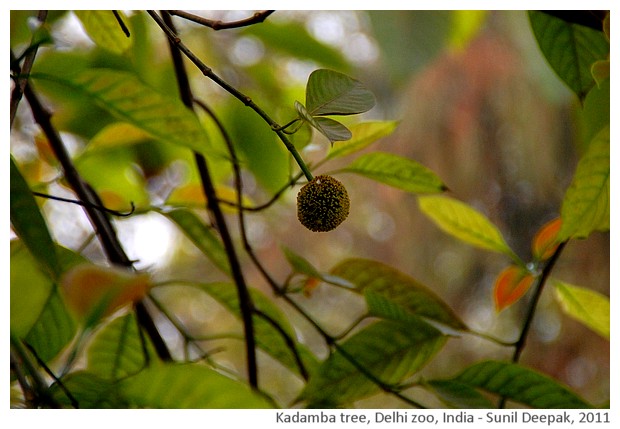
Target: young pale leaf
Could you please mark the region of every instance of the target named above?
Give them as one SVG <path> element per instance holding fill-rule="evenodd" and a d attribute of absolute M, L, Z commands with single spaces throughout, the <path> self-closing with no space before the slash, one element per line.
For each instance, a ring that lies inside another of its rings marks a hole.
<path fill-rule="evenodd" d="M 332 144 L 336 141 L 344 141 L 350 139 L 352 135 L 349 129 L 342 124 L 330 118 L 318 117 L 312 116 L 305 107 L 299 102 L 295 101 L 295 107 L 299 115 L 299 117 L 309 124 L 330 140 Z"/>
<path fill-rule="evenodd" d="M 340 263 L 331 270 L 331 274 L 351 282 L 356 288 L 357 292 L 364 294 L 371 315 L 388 319 L 399 320 L 408 320 L 412 316 L 424 317 L 459 330 L 467 329 L 463 322 L 456 316 L 449 306 L 429 289 L 419 283 L 414 279 L 395 269 L 379 262 L 365 259 L 349 259 Z"/>
<path fill-rule="evenodd" d="M 374 152 L 361 156 L 348 166 L 343 169 L 343 171 L 358 174 L 400 189 L 413 193 L 439 193 L 447 189 L 439 177 L 432 171 L 426 167 L 412 160 L 393 154 L 381 152 Z"/>
<path fill-rule="evenodd" d="M 519 266 L 514 265 L 510 265 L 499 274 L 495 281 L 493 294 L 496 308 L 498 312 L 513 304 L 521 298 L 529 289 L 535 280 L 534 276 L 526 270 Z"/>
<path fill-rule="evenodd" d="M 332 159 L 345 156 L 361 150 L 367 147 L 382 138 L 392 134 L 398 124 L 398 121 L 376 121 L 372 122 L 364 122 L 351 126 L 352 137 L 347 141 L 334 146 L 327 155 L 327 159 Z"/>
<path fill-rule="evenodd" d="M 250 388 L 248 384 L 231 379 L 201 364 L 170 364 L 152 366 L 139 373 L 120 382 L 119 387 L 120 393 L 131 405 L 141 408 L 176 409 L 234 409 L 241 408 L 245 409 L 272 408 L 272 404 L 261 395 Z"/>
<path fill-rule="evenodd" d="M 11 156 L 10 163 L 10 219 L 12 227 L 33 256 L 43 269 L 56 278 L 60 275 L 60 268 L 54 244 L 45 221 L 34 198 L 28 185 L 19 170 Z"/>
<path fill-rule="evenodd" d="M 371 109 L 375 103 L 375 96 L 359 81 L 341 73 L 326 69 L 320 69 L 312 72 L 309 77 L 306 88 L 306 108 L 312 116 L 339 115 L 348 115 L 362 113 Z"/>
<path fill-rule="evenodd" d="M 64 86 L 71 90 L 76 91 L 87 97 L 119 119 L 138 127 L 152 136 L 164 142 L 186 147 L 206 155 L 216 154 L 213 146 L 207 134 L 196 115 L 184 105 L 178 98 L 166 96 L 147 86 L 133 73 L 109 69 L 87 69 L 74 75 L 59 76 L 43 75 L 32 75 L 37 79 L 45 79 Z"/>
<path fill-rule="evenodd" d="M 605 60 L 609 51 L 609 44 L 605 37 L 604 33 L 584 26 L 567 22 L 561 19 L 539 11 L 529 11 L 530 22 L 534 35 L 543 54 L 554 71 L 579 98 L 583 99 L 587 93 L 594 85 L 594 79 L 590 70 L 592 64 L 598 60 Z"/>
<path fill-rule="evenodd" d="M 75 10 L 74 12 L 83 25 L 84 29 L 91 39 L 100 47 L 116 54 L 121 54 L 127 50 L 131 45 L 131 38 L 124 33 L 112 10 Z M 124 23 L 127 24 L 128 20 L 121 11 L 117 11 Z"/>
<path fill-rule="evenodd" d="M 419 201 L 420 209 L 445 232 L 465 242 L 480 248 L 505 254 L 517 261 L 520 260 L 509 247 L 498 228 L 487 219 L 483 214 L 464 203 L 446 196 L 420 196 Z"/>
<path fill-rule="evenodd" d="M 574 178 L 564 197 L 561 210 L 562 225 L 559 235 L 561 241 L 571 238 L 586 238 L 594 231 L 608 231 L 610 227 L 610 129 L 607 125 L 590 143 L 586 152 L 578 163 Z"/>
<path fill-rule="evenodd" d="M 557 409 L 592 408 L 592 406 L 569 389 L 553 379 L 526 367 L 511 363 L 498 361 L 485 361 L 472 365 L 452 380 L 460 383 L 492 393 L 533 408 L 548 409 Z"/>
<path fill-rule="evenodd" d="M 566 314 L 582 323 L 602 336 L 608 339 L 610 338 L 610 302 L 609 298 L 592 290 L 572 285 L 558 281 L 554 282 L 556 297 Z"/>
<path fill-rule="evenodd" d="M 420 320 L 413 320 L 408 323 L 400 323 L 389 321 L 381 321 L 366 327 L 349 338 L 333 353 L 327 358 L 310 379 L 298 400 L 308 401 L 309 407 L 318 404 L 343 405 L 379 392 L 380 388 L 377 381 L 387 385 L 392 385 L 401 382 L 422 368 L 445 343 L 447 337 L 428 324 Z"/>
<path fill-rule="evenodd" d="M 223 246 L 219 240 L 199 217 L 189 210 L 183 209 L 175 209 L 167 212 L 161 211 L 160 213 L 175 223 L 192 242 L 212 263 L 226 274 L 230 274 L 230 269 L 227 256 Z"/>
<path fill-rule="evenodd" d="M 293 372 L 302 376 L 312 372 L 318 364 L 314 355 L 303 346 L 295 341 L 296 335 L 287 318 L 270 300 L 256 289 L 250 289 L 250 293 L 255 308 L 267 317 L 254 316 L 254 333 L 257 346 Z M 233 284 L 225 283 L 198 283 L 193 285 L 205 292 L 238 318 L 241 318 L 236 288 Z M 283 333 L 294 342 L 295 353 L 291 348 L 291 344 L 284 338 Z"/>
<path fill-rule="evenodd" d="M 149 348 L 148 340 L 140 335 L 139 328 L 135 315 L 129 314 L 113 320 L 96 334 L 89 346 L 87 352 L 87 370 L 97 376 L 107 380 L 118 380 L 136 374 L 156 359 L 155 350 Z"/>

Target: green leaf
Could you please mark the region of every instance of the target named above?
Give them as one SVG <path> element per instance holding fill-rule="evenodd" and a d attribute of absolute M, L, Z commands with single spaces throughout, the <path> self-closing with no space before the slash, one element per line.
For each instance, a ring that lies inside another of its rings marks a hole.
<path fill-rule="evenodd" d="M 364 294 L 371 315 L 394 320 L 409 320 L 411 316 L 427 318 L 459 330 L 467 329 L 463 322 L 457 317 L 447 304 L 443 301 L 433 292 L 409 276 L 391 267 L 376 261 L 364 259 L 349 259 L 340 263 L 331 270 L 331 274 L 348 281 L 355 285 L 357 292 Z"/>
<path fill-rule="evenodd" d="M 36 323 L 33 325 L 25 339 L 27 343 L 37 351 L 37 355 L 45 362 L 48 362 L 57 356 L 70 342 L 74 337 L 77 332 L 77 324 L 65 306 L 64 301 L 60 295 L 58 289 L 54 288 L 50 294 L 43 310 L 38 316 Z"/>
<path fill-rule="evenodd" d="M 327 156 L 327 159 L 332 159 L 349 155 L 365 148 L 382 138 L 392 134 L 398 125 L 398 121 L 375 121 L 373 122 L 364 122 L 353 125 L 350 129 L 353 136 L 348 141 L 340 143 L 332 147 Z"/>
<path fill-rule="evenodd" d="M 294 373 L 303 375 L 304 371 L 300 367 L 300 358 L 306 373 L 311 373 L 318 364 L 314 355 L 303 346 L 294 341 L 294 346 L 297 352 L 297 357 L 283 336 L 282 331 L 292 340 L 296 340 L 296 334 L 285 315 L 265 296 L 256 289 L 250 289 L 250 294 L 255 308 L 268 317 L 269 322 L 266 318 L 254 315 L 254 333 L 257 346 Z M 193 284 L 213 298 L 239 319 L 241 319 L 241 315 L 238 302 L 237 290 L 233 284 L 225 283 Z M 276 328 L 270 321 L 275 322 L 279 326 Z"/>
<path fill-rule="evenodd" d="M 247 384 L 231 379 L 201 364 L 168 364 L 150 367 L 136 375 L 120 382 L 120 391 L 130 404 L 142 408 L 179 409 L 228 409 L 241 408 L 245 409 L 272 408 L 272 404 L 258 393 L 253 391 Z"/>
<path fill-rule="evenodd" d="M 56 278 L 59 276 L 60 268 L 54 244 L 44 219 L 27 183 L 21 174 L 12 156 L 10 162 L 10 219 L 12 227 L 33 256 L 43 269 L 47 271 Z"/>
<path fill-rule="evenodd" d="M 86 69 L 74 75 L 55 76 L 39 74 L 31 75 L 36 79 L 44 79 L 64 86 L 89 98 L 99 106 L 118 118 L 139 128 L 161 141 L 188 148 L 206 155 L 224 155 L 220 153 L 214 153 L 214 148 L 207 134 L 196 115 L 181 102 L 177 97 L 167 96 L 146 85 L 133 73 L 109 69 Z"/>
<path fill-rule="evenodd" d="M 341 344 L 339 348 L 327 358 L 310 379 L 299 398 L 308 402 L 309 406 L 322 404 L 343 405 L 379 392 L 381 388 L 376 381 L 392 386 L 403 381 L 421 369 L 445 343 L 447 338 L 430 325 L 420 320 L 413 321 L 409 323 L 398 323 L 390 321 L 381 321 L 368 326 L 353 335 Z"/>
<path fill-rule="evenodd" d="M 564 312 L 571 317 L 579 321 L 605 338 L 610 339 L 610 301 L 608 297 L 592 290 L 572 285 L 558 281 L 554 281 L 555 291 L 555 296 L 561 305 Z"/>
<path fill-rule="evenodd" d="M 117 54 L 121 54 L 131 47 L 131 38 L 126 36 L 114 15 L 113 10 L 86 11 L 88 10 L 74 10 L 75 14 L 81 22 L 86 32 L 96 45 L 104 49 Z M 128 22 L 122 11 L 117 11 L 126 26 Z"/>
<path fill-rule="evenodd" d="M 590 70 L 592 64 L 598 60 L 605 60 L 609 50 L 609 44 L 605 38 L 604 33 L 581 25 L 569 23 L 563 20 L 538 11 L 530 11 L 529 16 L 531 27 L 541 50 L 551 67 L 556 73 L 579 98 L 582 100 L 595 83 Z"/>
<path fill-rule="evenodd" d="M 547 409 L 558 409 L 591 408 L 593 407 L 573 392 L 552 378 L 517 364 L 497 361 L 485 361 L 472 365 L 452 380 L 460 383 L 492 393 L 534 408 Z"/>
<path fill-rule="evenodd" d="M 348 166 L 343 169 L 342 171 L 358 174 L 391 186 L 413 193 L 438 193 L 446 190 L 447 188 L 435 173 L 426 167 L 412 160 L 393 154 L 382 152 L 373 152 L 361 156 Z"/>
<path fill-rule="evenodd" d="M 226 274 L 230 274 L 230 269 L 227 256 L 224 247 L 220 241 L 200 218 L 190 210 L 182 209 L 175 209 L 168 211 L 159 211 L 159 213 L 172 220 L 202 253 L 217 267 Z"/>
<path fill-rule="evenodd" d="M 107 380 L 118 380 L 135 374 L 145 368 L 151 360 L 157 359 L 154 351 L 147 348 L 149 344 L 146 338 L 141 336 L 136 316 L 132 313 L 115 319 L 96 333 L 87 350 L 87 368 L 90 373 Z"/>
<path fill-rule="evenodd" d="M 21 240 L 15 240 L 10 243 L 10 322 L 11 332 L 21 338 L 25 337 L 43 310 L 53 289 L 53 283 L 48 274 L 43 273 L 36 261 Z"/>
<path fill-rule="evenodd" d="M 342 124 L 329 118 L 317 117 L 313 117 L 302 104 L 295 100 L 295 107 L 300 118 L 309 124 L 330 140 L 331 143 L 338 141 L 344 141 L 350 139 L 352 135 L 349 129 Z"/>
<path fill-rule="evenodd" d="M 586 152 L 579 161 L 573 180 L 565 194 L 561 210 L 562 226 L 558 239 L 563 241 L 569 238 L 586 238 L 594 231 L 608 231 L 610 227 L 610 129 L 607 125 L 590 143 Z"/>
<path fill-rule="evenodd" d="M 421 384 L 428 389 L 438 397 L 443 402 L 451 408 L 478 409 L 492 409 L 496 406 L 487 398 L 474 388 L 466 384 L 450 380 L 432 380 L 426 381 Z"/>
<path fill-rule="evenodd" d="M 77 325 L 75 321 L 67 310 L 54 282 L 48 273 L 43 272 L 25 246 L 21 241 L 11 241 L 10 274 L 10 326 L 12 334 L 25 339 L 27 343 L 35 349 L 40 358 L 47 362 L 56 356 L 71 340 L 77 332 Z M 65 269 L 82 260 L 80 256 L 57 245 L 55 251 L 59 258 L 60 265 Z"/>
<path fill-rule="evenodd" d="M 498 228 L 487 219 L 483 214 L 464 203 L 446 196 L 420 196 L 419 201 L 420 209 L 440 228 L 445 232 L 465 242 L 480 248 L 505 254 L 517 261 L 520 260 L 509 247 Z"/>
<path fill-rule="evenodd" d="M 348 115 L 362 113 L 371 109 L 375 103 L 374 95 L 359 81 L 341 73 L 325 69 L 319 69 L 312 72 L 309 76 L 306 88 L 306 107 L 312 116 L 337 115 Z"/>
<path fill-rule="evenodd" d="M 339 69 L 344 69 L 350 67 L 348 62 L 339 50 L 318 41 L 310 35 L 304 26 L 300 25 L 296 22 L 277 22 L 270 19 L 269 22 L 262 25 L 255 25 L 249 26 L 241 30 L 244 34 L 256 36 L 264 43 L 267 49 L 272 49 L 291 56 L 297 59 L 307 59 L 319 64 Z"/>
<path fill-rule="evenodd" d="M 59 383 L 55 383 L 50 387 L 50 391 L 56 401 L 67 407 L 78 407 L 81 409 L 91 409 L 95 408 L 112 409 L 128 408 L 129 404 L 120 395 L 117 384 L 113 381 L 104 379 L 96 375 L 86 371 L 75 371 L 62 378 L 62 388 Z M 67 391 L 71 393 L 71 398 L 67 395 Z"/>

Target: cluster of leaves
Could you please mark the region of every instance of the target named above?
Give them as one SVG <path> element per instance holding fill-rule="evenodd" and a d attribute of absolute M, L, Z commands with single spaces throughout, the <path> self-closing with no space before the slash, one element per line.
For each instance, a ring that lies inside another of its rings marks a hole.
<path fill-rule="evenodd" d="M 305 382 L 292 404 L 281 404 L 259 389 L 252 389 L 239 374 L 226 374 L 207 353 L 197 362 L 170 363 L 160 358 L 134 312 L 117 313 L 106 319 L 102 309 L 83 320 L 75 317 L 59 287 L 74 268 L 92 265 L 78 251 L 60 247 L 53 239 L 30 189 L 44 184 L 29 185 L 18 163 L 11 157 L 11 224 L 18 238 L 11 243 L 11 343 L 22 362 L 28 363 L 31 355 L 47 370 L 62 361 L 64 365 L 51 386 L 37 386 L 54 404 L 67 407 L 256 408 L 300 404 L 310 407 L 339 407 L 383 391 L 413 406 L 424 406 L 407 397 L 408 388 L 424 389 L 449 407 L 494 408 L 493 395 L 535 408 L 588 408 L 593 406 L 554 379 L 517 363 L 487 360 L 473 364 L 451 377 L 430 380 L 419 377 L 420 370 L 434 359 L 452 337 L 475 334 L 438 295 L 412 277 L 377 261 L 356 258 L 341 261 L 324 273 L 305 258 L 289 249 L 282 249 L 292 274 L 273 291 L 307 318 L 331 349 L 324 360 L 297 339 L 295 327 L 273 298 L 256 288 L 250 288 L 255 346 Z M 561 208 L 559 218 L 542 227 L 532 241 L 533 262 L 522 261 L 507 243 L 499 229 L 487 217 L 466 203 L 445 194 L 447 187 L 433 171 L 413 160 L 379 150 L 365 153 L 334 172 L 356 174 L 415 195 L 421 211 L 447 234 L 476 247 L 504 255 L 512 262 L 497 277 L 494 296 L 498 311 L 516 302 L 532 287 L 539 291 L 549 279 L 549 272 L 566 241 L 609 229 L 609 78 L 603 75 L 609 47 L 609 17 L 605 34 L 534 11 L 529 18 L 542 51 L 554 69 L 581 100 L 587 113 L 589 139 Z M 103 179 L 88 175 L 89 163 L 105 153 L 100 149 L 114 145 L 132 146 L 146 141 L 200 153 L 212 160 L 229 160 L 229 155 L 211 127 L 175 97 L 144 82 L 137 71 L 104 66 L 97 63 L 78 65 L 70 72 L 51 63 L 32 71 L 30 81 L 45 86 L 51 94 L 71 94 L 110 120 L 91 137 L 91 144 L 73 160 L 97 191 L 117 194 L 119 189 L 132 190 L 120 196 L 120 201 L 136 201 L 137 214 L 156 213 L 172 221 L 230 281 L 174 284 L 207 295 L 240 321 L 245 317 L 231 272 L 230 254 L 212 228 L 187 204 L 197 199 L 188 186 L 170 195 L 163 205 L 152 204 L 142 182 L 128 186 L 109 177 L 125 177 L 126 169 L 107 163 L 110 173 Z M 398 125 L 393 121 L 361 122 L 348 127 L 326 116 L 358 114 L 371 108 L 375 97 L 358 81 L 333 70 L 321 69 L 309 75 L 305 105 L 295 101 L 297 119 L 275 131 L 293 132 L 308 123 L 331 142 L 330 150 L 312 168 L 353 155 L 392 133 Z M 344 336 L 329 335 L 314 318 L 295 304 L 298 291 L 309 295 L 319 281 L 364 300 L 366 310 L 362 318 L 351 323 Z M 553 284 L 565 312 L 609 339 L 609 299 L 588 289 L 554 280 Z M 97 46 L 118 54 L 131 48 L 112 14 L 103 12 L 81 12 L 76 14 Z M 84 368 L 76 371 L 62 353 L 67 349 L 85 356 Z M 12 371 L 12 381 L 35 375 L 35 364 L 24 372 Z M 571 43 L 573 58 L 565 58 L 566 43 Z M 190 345 L 194 339 L 176 324 Z M 139 29 L 141 13 L 131 21 Z M 149 284 L 156 291 L 170 285 Z M 177 319 L 161 309 L 174 325 Z M 77 289 L 88 290 L 88 279 Z M 222 185 L 217 191 L 219 197 L 227 191 Z"/>

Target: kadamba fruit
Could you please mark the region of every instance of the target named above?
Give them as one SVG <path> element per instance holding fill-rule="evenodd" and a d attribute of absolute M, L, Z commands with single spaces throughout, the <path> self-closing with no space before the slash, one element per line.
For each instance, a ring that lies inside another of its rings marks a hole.
<path fill-rule="evenodd" d="M 298 219 L 308 229 L 315 232 L 324 232 L 333 230 L 346 219 L 349 213 L 350 201 L 346 189 L 342 183 L 330 176 L 326 175 L 321 175 L 316 177 L 301 188 L 298 194 L 297 199 Z"/>
<path fill-rule="evenodd" d="M 145 273 L 137 273 L 124 269 L 113 267 L 104 267 L 89 263 L 82 263 L 68 270 L 62 277 L 60 283 L 65 301 L 70 309 L 82 320 L 107 316 L 125 305 L 132 304 L 144 298 L 151 286 L 151 280 L 149 275 Z"/>

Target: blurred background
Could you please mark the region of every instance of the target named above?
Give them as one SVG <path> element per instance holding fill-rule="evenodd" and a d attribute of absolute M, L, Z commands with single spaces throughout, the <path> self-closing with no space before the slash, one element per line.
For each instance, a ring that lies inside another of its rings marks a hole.
<path fill-rule="evenodd" d="M 311 70 L 328 67 L 359 79 L 377 96 L 377 106 L 368 113 L 347 120 L 399 120 L 396 131 L 368 149 L 398 153 L 428 166 L 442 178 L 452 196 L 473 205 L 494 222 L 521 259 L 530 260 L 530 240 L 541 225 L 558 216 L 562 197 L 572 177 L 583 141 L 579 102 L 551 71 L 538 49 L 524 11 L 276 11 L 265 23 L 241 29 L 214 31 L 175 17 L 181 39 L 215 72 L 250 97 L 281 124 L 294 118 L 293 101 L 304 101 L 304 85 Z M 266 210 L 246 214 L 248 236 L 257 255 L 272 276 L 282 282 L 292 272 L 281 249 L 288 246 L 324 272 L 347 257 L 371 258 L 395 267 L 437 292 L 471 328 L 509 342 L 518 339 L 527 299 L 497 314 L 491 293 L 495 277 L 510 262 L 503 256 L 478 250 L 444 234 L 420 213 L 415 196 L 350 174 L 338 174 L 351 196 L 351 214 L 334 232 L 319 234 L 308 231 L 296 221 L 295 187 Z M 197 182 L 190 154 L 139 135 L 111 133 L 114 119 L 84 99 L 43 83 L 39 86 L 55 111 L 54 120 L 74 155 L 79 169 L 111 208 L 127 209 L 131 200 L 140 209 L 163 204 L 173 190 Z M 33 72 L 57 71 L 61 67 L 70 73 L 94 66 L 136 71 L 146 83 L 174 95 L 177 90 L 166 40 L 145 13 L 126 12 L 133 45 L 123 55 L 97 49 L 72 13 L 56 11 L 47 19 L 55 44 L 41 48 Z M 542 298 L 521 362 L 561 380 L 596 405 L 609 399 L 609 342 L 562 314 L 548 287 Z M 287 182 L 293 163 L 268 126 L 252 112 L 188 65 L 194 94 L 213 108 L 231 135 L 242 159 L 244 195 L 256 205 L 266 201 Z M 160 214 L 146 212 L 115 223 L 129 256 L 161 281 L 179 279 L 208 282 L 224 279 L 191 242 Z M 222 338 L 222 334 L 241 333 L 241 325 L 209 298 L 189 288 L 170 286 L 152 292 L 197 336 L 206 337 L 203 346 L 219 364 L 244 374 L 243 341 Z M 553 277 L 609 295 L 610 273 L 609 234 L 595 234 L 586 240 L 569 242 L 553 272 Z M 73 196 L 57 179 L 58 172 L 23 102 L 11 133 L 11 150 L 31 185 L 40 184 L 55 196 Z M 69 248 L 80 249 L 96 262 L 105 260 L 80 207 L 47 200 L 42 205 L 56 241 Z M 450 377 L 472 362 L 488 358 L 509 359 L 513 351 L 471 335 L 452 339 L 423 372 L 424 377 Z M 364 310 L 362 301 L 322 283 L 309 295 L 294 298 L 333 334 L 343 331 Z M 303 383 L 265 355 L 260 355 L 261 383 L 286 404 L 294 398 Z M 31 11 L 11 11 L 11 47 L 18 52 L 28 44 Z M 300 339 L 324 358 L 325 344 L 295 312 L 283 307 L 297 328 Z M 310 162 L 324 158 L 330 143 L 316 135 L 301 153 Z M 268 286 L 239 246 L 249 284 L 270 294 Z M 179 357 L 183 356 L 181 337 L 163 316 L 157 321 Z M 199 11 L 200 16 L 229 21 L 250 17 L 252 11 Z M 360 407 L 401 407 L 405 404 L 382 394 L 354 404 Z M 231 166 L 224 161 L 212 164 L 217 182 L 232 188 Z M 353 157 L 326 164 L 315 174 L 332 171 L 352 161 Z M 215 141 L 223 145 L 211 122 L 204 120 Z M 237 216 L 230 216 L 229 224 L 238 238 Z"/>

